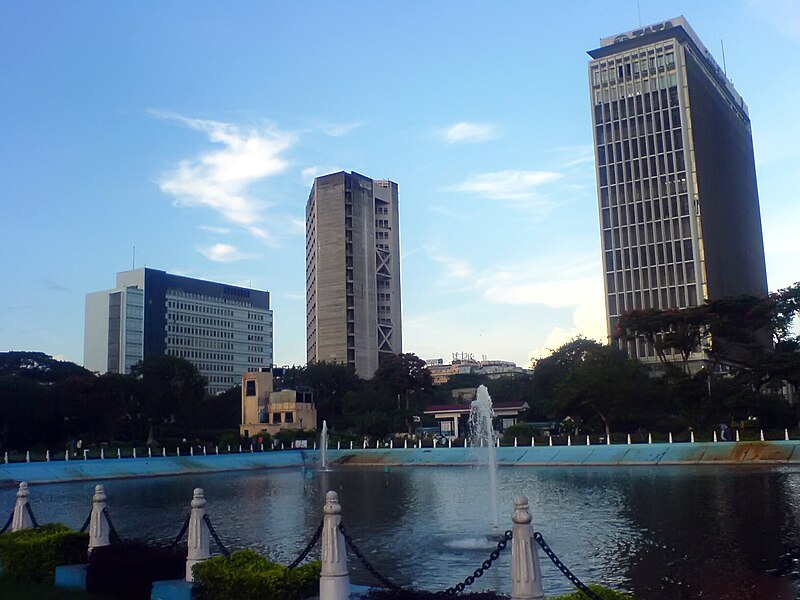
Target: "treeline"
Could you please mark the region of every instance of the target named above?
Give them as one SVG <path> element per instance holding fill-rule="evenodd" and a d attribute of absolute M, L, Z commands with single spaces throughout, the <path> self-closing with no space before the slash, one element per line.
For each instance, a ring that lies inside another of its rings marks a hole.
<path fill-rule="evenodd" d="M 98 376 L 72 363 L 57 361 L 42 353 L 0 353 L 0 447 L 7 450 L 26 449 L 36 446 L 58 451 L 80 439 L 86 445 L 104 442 L 111 444 L 140 442 L 163 443 L 197 437 L 207 431 L 212 435 L 217 431 L 238 427 L 241 406 L 239 388 L 235 388 L 220 396 L 208 397 L 205 393 L 205 381 L 194 366 L 184 359 L 167 355 L 148 358 L 136 365 L 130 375 L 110 374 Z"/>

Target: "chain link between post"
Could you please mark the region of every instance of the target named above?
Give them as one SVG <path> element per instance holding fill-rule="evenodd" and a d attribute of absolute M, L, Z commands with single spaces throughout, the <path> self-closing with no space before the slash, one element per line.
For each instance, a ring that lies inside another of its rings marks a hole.
<path fill-rule="evenodd" d="M 546 543 L 540 532 L 534 532 L 533 537 L 551 561 L 572 584 L 592 600 L 601 600 L 603 599 L 590 589 L 584 584 L 562 563 L 558 557 Z"/>
<path fill-rule="evenodd" d="M 508 542 L 512 539 L 513 535 L 511 530 L 506 530 L 497 545 L 496 549 L 491 552 L 489 558 L 483 562 L 479 568 L 474 571 L 472 575 L 466 577 L 464 581 L 442 591 L 437 594 L 451 596 L 463 592 L 465 588 L 472 585 L 476 579 L 480 578 L 486 570 L 490 568 L 499 557 L 501 552 L 506 548 Z"/>
<path fill-rule="evenodd" d="M 219 537 L 211 523 L 209 516 L 206 513 L 203 517 L 203 520 L 206 524 L 212 537 L 219 548 L 225 557 L 229 557 L 230 553 L 229 551 L 222 542 Z"/>
<path fill-rule="evenodd" d="M 321 535 L 325 521 L 322 519 L 311 540 L 304 549 L 293 562 L 288 565 L 287 569 L 293 569 L 299 565 L 308 555 L 317 543 Z"/>
<path fill-rule="evenodd" d="M 188 528 L 191 516 L 188 514 L 179 532 L 172 542 L 170 546 L 173 549 L 180 541 L 182 539 Z"/>
<path fill-rule="evenodd" d="M 339 525 L 339 530 L 342 534 L 346 542 L 355 555 L 362 563 L 367 570 L 380 582 L 390 589 L 396 591 L 402 590 L 402 588 L 389 580 L 378 572 L 375 568 L 360 551 L 354 543 L 352 539 L 348 534 L 342 522 Z"/>
<path fill-rule="evenodd" d="M 8 530 L 11 525 L 13 521 L 14 512 L 13 509 L 7 521 L 0 532 L 0 535 L 4 533 Z"/>

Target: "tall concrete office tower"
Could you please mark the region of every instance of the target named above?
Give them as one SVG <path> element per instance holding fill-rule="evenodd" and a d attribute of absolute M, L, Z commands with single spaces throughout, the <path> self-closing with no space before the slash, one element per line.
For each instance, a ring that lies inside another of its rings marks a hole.
<path fill-rule="evenodd" d="M 744 294 L 763 295 L 768 291 L 750 121 L 746 104 L 683 17 L 678 18 L 600 40 L 600 48 L 590 51 L 589 70 L 608 328 L 610 337 L 615 331 L 619 315 L 629 309 L 666 309 L 691 307 L 723 296 Z M 646 362 L 656 361 L 654 350 L 645 343 L 629 343 L 628 353 Z"/>
<path fill-rule="evenodd" d="M 380 355 L 402 353 L 398 195 L 398 184 L 387 180 L 379 181 L 354 173 L 338 172 L 315 179 L 306 207 L 306 274 L 307 362 L 333 362 L 353 365 L 357 374 L 363 378 L 371 378 L 378 367 Z"/>

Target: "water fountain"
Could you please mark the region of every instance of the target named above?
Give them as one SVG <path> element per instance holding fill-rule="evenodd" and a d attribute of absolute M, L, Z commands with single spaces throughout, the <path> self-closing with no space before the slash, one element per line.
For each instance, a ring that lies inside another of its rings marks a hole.
<path fill-rule="evenodd" d="M 325 420 L 323 422 L 321 431 L 320 444 L 320 470 L 328 470 L 328 460 L 327 456 L 328 444 L 328 435 L 327 424 Z"/>
<path fill-rule="evenodd" d="M 476 399 L 471 403 L 469 421 L 471 445 L 475 448 L 486 448 L 487 462 L 489 477 L 489 485 L 488 489 L 491 523 L 494 530 L 499 529 L 499 519 L 496 493 L 497 487 L 496 434 L 493 425 L 494 413 L 490 396 L 486 387 L 482 385 L 477 388 Z"/>

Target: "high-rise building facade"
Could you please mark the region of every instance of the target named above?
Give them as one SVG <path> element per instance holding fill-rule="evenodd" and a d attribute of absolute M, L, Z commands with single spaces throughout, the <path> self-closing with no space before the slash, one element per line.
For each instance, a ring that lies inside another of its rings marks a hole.
<path fill-rule="evenodd" d="M 132 366 L 144 357 L 164 354 L 182 357 L 193 363 L 208 381 L 207 392 L 214 394 L 222 392 L 239 383 L 243 373 L 271 366 L 273 361 L 273 319 L 268 292 L 169 274 L 155 269 L 143 268 L 117 274 L 115 289 L 86 294 L 84 365 L 87 369 L 101 373 L 129 373 Z"/>
<path fill-rule="evenodd" d="M 766 295 L 767 283 L 750 121 L 746 104 L 682 16 L 658 24 L 602 39 L 600 48 L 590 51 L 589 76 L 593 123 L 608 331 L 613 336 L 619 315 L 630 309 L 677 309 L 695 306 L 724 296 L 745 294 Z M 641 342 L 629 342 L 628 354 L 646 362 L 656 360 L 654 349 Z"/>
<path fill-rule="evenodd" d="M 378 366 L 380 354 L 402 353 L 402 323 L 401 319 L 398 187 L 395 182 L 374 180 L 356 173 L 337 172 L 315 179 L 306 207 L 306 274 L 307 362 L 333 362 L 353 365 L 357 374 L 363 378 L 371 378 Z"/>

